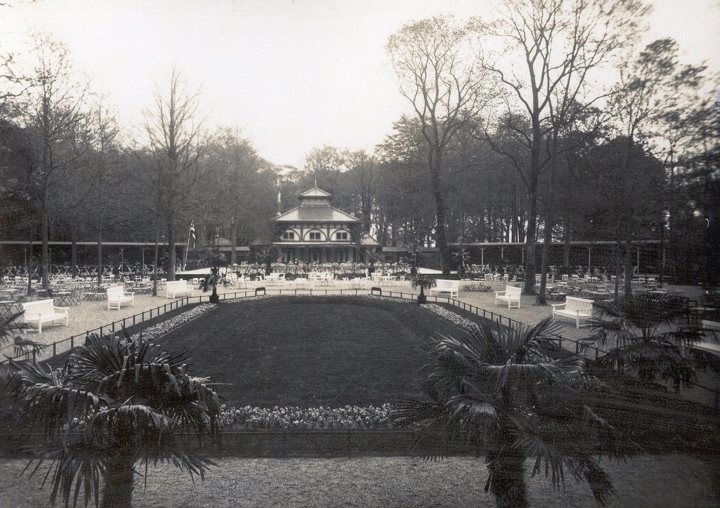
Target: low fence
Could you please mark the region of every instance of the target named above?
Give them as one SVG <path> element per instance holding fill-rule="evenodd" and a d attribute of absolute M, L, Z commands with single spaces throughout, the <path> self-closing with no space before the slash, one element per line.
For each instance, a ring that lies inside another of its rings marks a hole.
<path fill-rule="evenodd" d="M 296 430 L 222 431 L 216 440 L 206 436 L 201 443 L 193 436 L 186 434 L 176 436 L 178 443 L 189 451 L 201 451 L 209 455 L 219 457 L 273 458 L 282 457 L 339 457 L 377 455 L 411 456 L 419 454 L 413 447 L 420 431 L 404 429 L 376 429 L 338 430 L 324 429 L 322 430 Z M 44 441 L 45 437 L 40 433 L 4 433 L 0 446 L 0 457 L 30 457 L 34 446 Z M 445 451 L 445 455 L 459 455 L 468 454 L 467 450 L 458 446 Z"/>
<path fill-rule="evenodd" d="M 47 345 L 41 350 L 35 349 L 30 354 L 33 360 L 46 360 L 71 350 L 85 340 L 88 335 L 93 334 L 103 335 L 114 334 L 130 327 L 140 326 L 148 321 L 191 304 L 210 303 L 211 294 L 204 293 L 198 296 L 190 296 L 182 297 L 153 309 L 135 314 L 96 328 Z M 344 295 L 359 296 L 372 295 L 407 300 L 417 300 L 418 293 L 379 287 L 361 288 L 339 288 L 335 287 L 319 288 L 286 288 L 267 286 L 261 286 L 241 290 L 218 293 L 218 298 L 223 301 L 271 296 L 303 296 L 331 296 Z M 511 327 L 527 324 L 450 297 L 427 295 L 427 302 L 448 304 L 480 317 Z M 15 346 L 11 344 L 0 348 L 0 354 L 4 354 L 6 358 L 0 361 L 0 365 L 9 358 L 17 359 L 28 358 L 27 354 L 8 355 L 5 351 L 9 351 Z M 569 340 L 557 335 L 552 338 L 560 344 Z"/>
<path fill-rule="evenodd" d="M 50 344 L 40 353 L 36 351 L 31 352 L 33 360 L 46 360 L 72 349 L 86 338 L 87 334 L 114 334 L 126 328 L 137 326 L 170 312 L 192 304 L 210 303 L 211 294 L 204 293 L 198 296 L 190 296 L 179 298 L 156 308 L 136 314 Z M 335 287 L 317 288 L 293 288 L 273 287 L 269 285 L 218 293 L 218 298 L 223 301 L 252 298 L 275 295 L 300 296 L 322 296 L 345 295 L 359 296 L 372 295 L 407 300 L 416 300 L 419 294 L 411 291 L 394 290 L 382 287 L 342 288 Z M 434 295 L 426 295 L 428 302 L 447 304 L 477 316 L 509 327 L 529 326 L 525 323 L 450 297 Z M 549 334 L 548 340 L 557 343 L 558 347 L 596 358 L 605 352 L 582 339 L 570 339 L 557 334 Z M 701 385 L 696 385 L 712 392 L 718 397 L 718 391 Z M 0 349 L 0 354 L 14 346 L 11 344 Z M 26 358 L 27 354 L 17 354 L 13 359 Z M 0 360 L 0 364 L 5 363 L 10 356 L 5 353 L 6 359 Z"/>
<path fill-rule="evenodd" d="M 161 316 L 167 313 L 181 308 L 193 302 L 190 302 L 190 297 L 183 297 L 152 309 L 135 314 L 96 328 L 47 345 L 41 351 L 36 348 L 31 353 L 32 360 L 45 360 L 68 351 L 72 349 L 84 341 L 88 335 L 97 334 L 101 336 L 109 334 L 114 334 L 124 329 L 136 326 Z M 4 352 L 14 348 L 14 344 L 10 344 L 0 348 L 0 354 L 4 354 L 6 358 L 0 361 L 0 364 L 7 362 L 8 358 L 17 359 L 23 359 L 27 357 L 27 354 L 19 354 L 11 356 Z"/>
<path fill-rule="evenodd" d="M 416 431 L 399 429 L 367 430 L 328 430 L 227 431 L 222 433 L 220 441 L 216 443 L 205 443 L 209 454 L 248 457 L 323 456 L 346 456 L 365 454 L 412 455 L 412 446 L 418 435 Z M 322 296 L 345 295 L 359 296 L 372 295 L 405 300 L 416 300 L 417 293 L 376 287 L 368 288 L 291 288 L 258 287 L 217 294 L 221 301 L 258 298 L 273 295 L 294 295 Z M 211 297 L 208 293 L 197 296 L 183 297 L 153 309 L 136 314 L 61 341 L 51 344 L 48 349 L 54 355 L 74 347 L 77 341 L 90 333 L 115 333 L 125 328 L 138 325 L 189 305 L 209 302 Z M 428 296 L 427 302 L 447 304 L 474 315 L 508 326 L 527 325 L 515 320 L 450 297 Z M 0 445 L 0 454 L 16 456 L 22 454 L 27 445 L 32 443 L 35 437 L 27 434 L 3 435 L 3 441 Z M 577 350 L 582 346 L 581 342 L 555 335 L 550 340 L 556 340 L 561 347 L 574 343 Z M 187 440 L 182 443 L 191 448 L 199 446 L 195 441 Z M 696 385 L 715 394 L 717 407 L 717 389 Z M 596 356 L 602 351 L 593 347 Z"/>
<path fill-rule="evenodd" d="M 405 455 L 412 454 L 413 445 L 418 434 L 412 430 L 394 429 L 383 429 L 379 430 L 288 430 L 266 431 L 229 431 L 221 433 L 219 441 L 211 446 L 213 453 L 224 456 L 261 457 L 318 457 L 363 455 L 372 454 L 395 455 Z M 197 441 L 189 437 L 182 443 L 191 449 L 199 447 Z"/>

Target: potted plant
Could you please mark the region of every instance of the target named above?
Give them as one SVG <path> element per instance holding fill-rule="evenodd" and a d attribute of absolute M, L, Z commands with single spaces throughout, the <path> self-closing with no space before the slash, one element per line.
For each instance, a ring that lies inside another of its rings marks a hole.
<path fill-rule="evenodd" d="M 213 291 L 210 297 L 210 303 L 217 304 L 220 302 L 219 297 L 217 293 L 217 285 L 220 281 L 219 270 L 218 266 L 211 266 L 211 274 L 207 277 L 200 283 L 200 287 L 204 293 L 209 290 Z"/>
<path fill-rule="evenodd" d="M 201 260 L 203 265 L 211 267 L 210 271 L 210 275 L 201 281 L 200 287 L 203 292 L 212 291 L 212 292 L 209 302 L 215 304 L 219 304 L 220 300 L 217 291 L 217 285 L 222 282 L 222 276 L 220 273 L 220 267 L 226 267 L 227 263 L 224 254 L 216 250 L 215 251 L 209 252 L 207 256 Z"/>
<path fill-rule="evenodd" d="M 423 304 L 427 302 L 427 298 L 423 290 L 433 287 L 435 283 L 434 279 L 425 276 L 417 275 L 412 279 L 412 288 L 420 288 L 420 292 L 417 299 L 418 304 Z"/>

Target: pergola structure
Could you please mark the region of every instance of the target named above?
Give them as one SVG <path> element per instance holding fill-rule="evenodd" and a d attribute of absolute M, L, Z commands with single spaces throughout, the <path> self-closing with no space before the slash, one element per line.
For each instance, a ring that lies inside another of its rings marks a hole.
<path fill-rule="evenodd" d="M 145 249 L 153 249 L 157 243 L 153 241 L 143 242 L 129 242 L 101 241 L 102 248 L 109 247 L 117 247 L 122 250 L 126 248 L 140 248 L 142 263 L 144 264 Z M 30 254 L 32 257 L 34 248 L 41 246 L 41 241 L 37 240 L 0 240 L 0 245 L 5 245 L 21 247 L 26 249 L 30 249 Z M 79 241 L 75 242 L 67 241 L 49 241 L 48 244 L 51 247 L 59 246 L 66 247 L 78 246 L 87 247 L 98 247 L 98 241 Z M 165 241 L 157 242 L 158 247 L 163 248 L 169 244 Z M 181 247 L 185 244 L 176 244 L 176 247 Z M 27 264 L 27 258 L 24 263 Z"/>
<path fill-rule="evenodd" d="M 484 258 L 485 250 L 489 248 L 496 248 L 500 250 L 501 255 L 501 259 L 505 259 L 505 249 L 510 248 L 520 248 L 523 264 L 525 260 L 525 251 L 527 244 L 524 242 L 472 242 L 464 243 L 459 242 L 450 244 L 454 248 L 471 248 L 478 249 L 481 254 L 481 265 L 485 265 Z M 593 249 L 602 248 L 621 248 L 626 246 L 626 242 L 616 241 L 571 241 L 569 242 L 552 242 L 551 247 L 561 248 L 570 247 L 583 247 L 587 249 L 587 265 L 589 269 L 592 265 L 592 259 Z M 650 245 L 659 246 L 663 249 L 662 258 L 663 265 L 665 256 L 664 249 L 664 245 L 661 245 L 661 240 L 638 240 L 631 243 L 632 247 L 636 249 L 636 266 L 640 266 L 642 248 Z M 535 245 L 542 247 L 545 243 L 539 240 Z"/>

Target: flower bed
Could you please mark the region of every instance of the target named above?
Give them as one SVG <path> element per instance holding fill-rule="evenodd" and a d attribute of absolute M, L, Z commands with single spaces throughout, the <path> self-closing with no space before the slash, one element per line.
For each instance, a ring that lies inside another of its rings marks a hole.
<path fill-rule="evenodd" d="M 435 304 L 425 304 L 424 308 L 450 322 L 457 326 L 466 330 L 477 329 L 478 325 L 470 320 L 463 317 L 447 309 Z"/>
<path fill-rule="evenodd" d="M 150 327 L 144 329 L 139 332 L 132 335 L 130 340 L 135 340 L 141 336 L 148 340 L 153 340 L 169 333 L 180 326 L 206 313 L 216 307 L 212 304 L 200 304 L 192 309 Z"/>
<path fill-rule="evenodd" d="M 338 430 L 383 429 L 391 428 L 390 414 L 392 409 L 389 403 L 378 407 L 373 406 L 365 407 L 347 405 L 343 407 L 333 408 L 320 406 L 319 408 L 284 407 L 262 408 L 247 406 L 238 409 L 222 405 L 219 423 L 224 430 Z"/>
<path fill-rule="evenodd" d="M 307 408 L 292 406 L 267 408 L 247 406 L 239 408 L 222 406 L 219 422 L 224 431 L 299 430 L 375 430 L 392 429 L 390 415 L 392 408 L 391 404 L 386 403 L 380 406 L 346 406 L 334 408 L 320 406 Z M 141 332 L 144 338 L 154 340 L 166 334 L 217 307 L 212 304 L 202 304 L 190 310 L 146 329 Z M 423 308 L 460 327 L 466 329 L 476 326 L 473 322 L 436 304 L 426 304 Z M 413 300 L 401 300 L 394 298 L 372 296 L 368 298 L 415 304 Z M 138 338 L 141 333 L 133 334 L 132 339 Z M 273 298 L 273 296 L 263 296 L 263 298 Z"/>
<path fill-rule="evenodd" d="M 474 281 L 463 286 L 463 290 L 467 291 L 484 292 L 489 292 L 493 291 L 492 287 L 483 283 L 478 281 Z"/>

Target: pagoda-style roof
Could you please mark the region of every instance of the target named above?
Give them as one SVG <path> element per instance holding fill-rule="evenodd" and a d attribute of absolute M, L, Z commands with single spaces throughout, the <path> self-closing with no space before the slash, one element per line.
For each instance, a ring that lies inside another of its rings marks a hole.
<path fill-rule="evenodd" d="M 300 194 L 299 199 L 303 200 L 303 198 L 328 198 L 328 202 L 332 196 L 331 194 L 317 187 L 313 187 L 313 188 Z"/>
<path fill-rule="evenodd" d="M 276 222 L 325 222 L 358 223 L 361 221 L 353 216 L 333 207 L 304 207 L 300 206 L 283 213 L 273 219 Z"/>
<path fill-rule="evenodd" d="M 276 222 L 286 223 L 291 222 L 323 222 L 346 223 L 360 223 L 359 219 L 330 205 L 331 194 L 321 189 L 314 187 L 298 196 L 301 202 L 300 206 L 296 207 L 278 215 L 273 220 Z"/>

